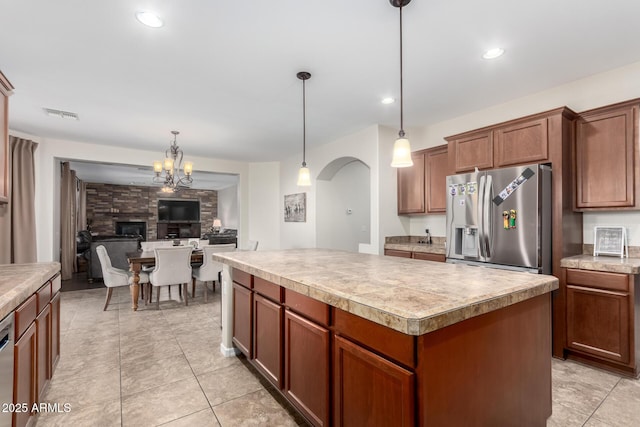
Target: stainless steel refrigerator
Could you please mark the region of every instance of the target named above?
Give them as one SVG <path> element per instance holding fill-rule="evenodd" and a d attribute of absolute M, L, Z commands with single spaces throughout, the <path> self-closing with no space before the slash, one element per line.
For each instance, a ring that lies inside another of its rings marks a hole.
<path fill-rule="evenodd" d="M 460 262 L 541 273 L 551 274 L 551 167 L 547 165 L 531 164 L 531 165 L 512 167 L 448 176 L 446 182 L 447 187 L 446 234 L 446 250 L 447 262 Z"/>

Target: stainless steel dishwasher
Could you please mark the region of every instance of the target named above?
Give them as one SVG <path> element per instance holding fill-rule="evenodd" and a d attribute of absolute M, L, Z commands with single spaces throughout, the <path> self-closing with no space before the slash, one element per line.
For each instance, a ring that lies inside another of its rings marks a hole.
<path fill-rule="evenodd" d="M 0 414 L 0 427 L 11 426 L 12 420 L 12 412 L 7 406 L 12 405 L 13 401 L 14 349 L 14 315 L 12 313 L 0 321 L 0 403 L 1 407 Z"/>

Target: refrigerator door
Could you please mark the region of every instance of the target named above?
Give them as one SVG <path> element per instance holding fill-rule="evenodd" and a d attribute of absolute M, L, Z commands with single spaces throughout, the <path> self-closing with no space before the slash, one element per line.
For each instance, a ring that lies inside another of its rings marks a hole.
<path fill-rule="evenodd" d="M 530 165 L 526 166 L 499 169 L 487 172 L 487 185 L 482 203 L 484 230 L 485 240 L 481 240 L 480 245 L 486 245 L 486 255 L 484 260 L 491 263 L 528 268 L 539 268 L 541 264 L 540 255 L 541 217 L 540 194 L 541 190 L 540 181 L 540 165 Z"/>
<path fill-rule="evenodd" d="M 478 203 L 478 181 L 484 172 L 447 176 L 447 257 L 454 259 L 480 260 L 479 231 L 480 225 Z"/>

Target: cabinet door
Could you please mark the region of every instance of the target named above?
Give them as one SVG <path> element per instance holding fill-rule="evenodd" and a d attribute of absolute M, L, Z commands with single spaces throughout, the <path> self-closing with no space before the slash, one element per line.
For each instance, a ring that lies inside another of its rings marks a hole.
<path fill-rule="evenodd" d="M 439 262 L 445 262 L 446 258 L 444 254 L 422 253 L 424 252 L 413 252 L 412 254 L 412 258 L 421 260 L 425 260 Z"/>
<path fill-rule="evenodd" d="M 477 167 L 481 169 L 493 168 L 493 131 L 483 131 L 476 133 L 455 139 L 450 142 L 449 147 L 450 151 L 453 156 L 453 165 L 455 173 L 472 171 Z"/>
<path fill-rule="evenodd" d="M 334 425 L 339 426 L 413 426 L 415 418 L 414 394 L 415 382 L 413 373 L 340 336 L 334 336 Z"/>
<path fill-rule="evenodd" d="M 496 147 L 495 159 L 497 167 L 501 167 L 511 165 L 531 163 L 548 160 L 548 135 L 547 118 L 541 119 L 512 125 L 495 131 Z"/>
<path fill-rule="evenodd" d="M 284 390 L 289 400 L 316 426 L 325 426 L 329 424 L 329 369 L 330 353 L 329 330 L 314 323 L 286 309 L 285 314 L 285 381 Z"/>
<path fill-rule="evenodd" d="M 600 208 L 635 207 L 635 174 L 634 163 L 636 155 L 636 124 L 637 107 L 627 105 L 617 109 L 609 110 L 600 114 L 596 112 L 585 114 L 577 121 L 576 128 L 575 158 L 576 182 L 576 208 Z"/>
<path fill-rule="evenodd" d="M 406 258 L 411 258 L 412 256 L 412 252 L 408 251 L 397 250 L 389 249 L 385 249 L 384 251 L 384 255 L 389 256 L 401 257 Z"/>
<path fill-rule="evenodd" d="M 9 183 L 9 166 L 8 162 L 9 156 L 8 127 L 8 97 L 11 95 L 13 88 L 4 75 L 0 71 L 0 204 L 7 203 L 8 201 Z"/>
<path fill-rule="evenodd" d="M 572 349 L 605 359 L 626 364 L 630 363 L 630 309 L 631 301 L 628 293 L 624 292 L 585 287 L 568 284 L 566 292 L 567 298 L 567 346 Z"/>
<path fill-rule="evenodd" d="M 444 146 L 428 150 L 425 154 L 426 171 L 426 201 L 427 213 L 442 213 L 446 212 L 447 189 L 446 188 L 446 177 L 448 174 L 448 148 L 445 144 Z"/>
<path fill-rule="evenodd" d="M 398 168 L 397 172 L 398 196 L 398 214 L 406 214 L 425 213 L 425 158 L 423 152 L 412 153 L 413 166 L 405 168 Z"/>
<path fill-rule="evenodd" d="M 283 341 L 283 334 L 282 330 L 283 322 L 283 307 L 256 293 L 254 297 L 254 363 L 257 369 L 262 372 L 267 379 L 279 388 L 282 388 L 282 371 L 283 359 L 282 355 Z"/>
<path fill-rule="evenodd" d="M 54 295 L 51 301 L 51 363 L 50 372 L 52 376 L 60 356 L 60 292 Z"/>
<path fill-rule="evenodd" d="M 33 322 L 22 335 L 20 339 L 15 343 L 14 350 L 14 404 L 21 405 L 27 404 L 29 411 L 25 412 L 13 412 L 13 427 L 22 427 L 27 424 L 31 415 L 30 410 L 36 400 L 35 394 L 36 388 L 36 351 L 37 347 L 36 330 L 36 326 Z"/>
<path fill-rule="evenodd" d="M 253 314 L 252 316 L 253 295 L 252 291 L 234 282 L 233 285 L 233 342 L 244 355 L 249 359 L 253 358 L 252 337 L 252 324 Z"/>
<path fill-rule="evenodd" d="M 36 397 L 39 401 L 46 384 L 51 377 L 51 312 L 50 305 L 48 303 L 36 319 L 37 354 L 36 357 Z"/>

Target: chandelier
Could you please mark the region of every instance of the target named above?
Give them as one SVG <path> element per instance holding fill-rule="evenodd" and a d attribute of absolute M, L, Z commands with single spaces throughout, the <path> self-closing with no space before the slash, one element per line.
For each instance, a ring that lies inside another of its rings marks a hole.
<path fill-rule="evenodd" d="M 162 191 L 167 193 L 172 192 L 177 192 L 181 189 L 191 187 L 192 182 L 193 162 L 184 162 L 184 166 L 182 172 L 182 176 L 180 170 L 182 166 L 183 156 L 183 152 L 176 142 L 178 131 L 170 131 L 174 135 L 174 139 L 169 148 L 165 152 L 165 157 L 164 162 L 158 161 L 154 161 L 153 166 L 155 174 L 152 182 L 163 185 Z"/>

